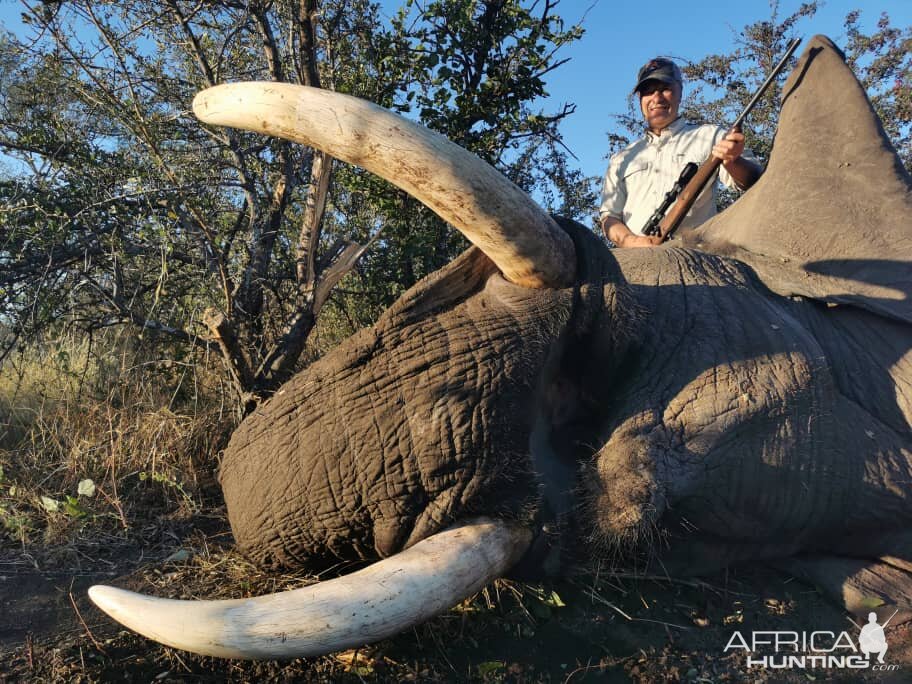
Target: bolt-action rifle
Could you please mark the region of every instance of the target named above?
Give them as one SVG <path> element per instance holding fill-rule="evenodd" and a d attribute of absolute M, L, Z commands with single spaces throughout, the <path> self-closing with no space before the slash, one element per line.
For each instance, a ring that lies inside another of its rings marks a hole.
<path fill-rule="evenodd" d="M 695 164 L 691 162 L 685 167 L 675 185 L 666 195 L 661 205 L 647 223 L 643 231 L 644 235 L 661 235 L 663 243 L 673 235 L 703 189 L 714 176 L 723 161 L 711 155 L 694 171 Z M 801 38 L 795 38 L 788 46 L 784 55 L 730 128 L 729 133 L 740 132 L 744 120 L 785 65 L 800 42 Z M 673 201 L 674 206 L 667 210 Z"/>

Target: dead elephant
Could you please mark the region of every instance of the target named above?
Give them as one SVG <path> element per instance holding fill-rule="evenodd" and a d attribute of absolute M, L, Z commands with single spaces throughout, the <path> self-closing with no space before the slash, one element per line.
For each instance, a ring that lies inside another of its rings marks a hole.
<path fill-rule="evenodd" d="M 383 638 L 449 607 L 521 561 L 556 568 L 559 548 L 584 548 L 593 555 L 632 548 L 659 558 L 672 573 L 706 573 L 740 561 L 773 561 L 805 574 L 857 612 L 875 603 L 908 618 L 912 607 L 912 207 L 910 183 L 856 79 L 827 38 L 812 41 L 785 87 L 780 126 L 766 174 L 735 206 L 680 241 L 657 249 L 610 250 L 582 226 L 549 218 L 518 189 L 464 150 L 377 107 L 337 94 L 278 84 L 223 85 L 199 95 L 194 109 L 205 122 L 249 128 L 312 145 L 394 181 L 460 230 L 477 246 L 406 293 L 379 321 L 291 380 L 238 428 L 224 457 L 221 480 L 237 545 L 261 565 L 281 566 L 383 558 L 359 573 L 282 594 L 246 600 L 192 603 L 148 598 L 106 587 L 93 587 L 92 599 L 112 616 L 147 636 L 180 648 L 226 657 L 287 657 L 332 651 Z"/>

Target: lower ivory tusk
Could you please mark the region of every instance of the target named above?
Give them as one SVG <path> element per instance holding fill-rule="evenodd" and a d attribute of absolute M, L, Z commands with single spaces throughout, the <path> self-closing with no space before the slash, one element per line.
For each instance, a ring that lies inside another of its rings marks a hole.
<path fill-rule="evenodd" d="M 448 529 L 418 543 L 404 551 L 351 574 L 295 590 L 246 599 L 207 601 L 187 601 L 156 598 L 102 585 L 92 586 L 88 595 L 98 607 L 130 629 L 166 645 L 201 654 L 226 658 L 277 659 L 318 655 L 354 647 L 387 638 L 443 612 L 506 572 L 519 559 L 532 539 L 529 530 L 502 521 L 479 519 Z"/>

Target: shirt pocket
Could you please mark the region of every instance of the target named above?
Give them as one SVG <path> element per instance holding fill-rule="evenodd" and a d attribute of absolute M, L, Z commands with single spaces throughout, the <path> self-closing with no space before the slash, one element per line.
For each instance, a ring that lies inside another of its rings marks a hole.
<path fill-rule="evenodd" d="M 695 163 L 699 168 L 706 159 L 707 158 L 699 159 L 693 158 L 693 154 L 676 154 L 672 156 L 674 167 L 676 170 L 676 175 L 680 175 L 680 173 L 688 163 Z"/>
<path fill-rule="evenodd" d="M 679 178 L 685 167 L 689 163 L 694 163 L 699 169 L 708 158 L 704 159 L 695 159 L 692 152 L 691 154 L 677 154 L 673 156 L 674 162 L 674 168 L 673 172 L 675 181 Z M 718 181 L 718 170 L 706 184 L 698 197 L 698 202 L 703 202 L 707 196 L 712 194 L 711 189 Z"/>
<path fill-rule="evenodd" d="M 631 164 L 622 170 L 621 176 L 626 184 L 630 180 L 634 180 L 644 177 L 641 175 L 649 170 L 650 166 L 648 163 L 642 163 L 638 164 Z"/>

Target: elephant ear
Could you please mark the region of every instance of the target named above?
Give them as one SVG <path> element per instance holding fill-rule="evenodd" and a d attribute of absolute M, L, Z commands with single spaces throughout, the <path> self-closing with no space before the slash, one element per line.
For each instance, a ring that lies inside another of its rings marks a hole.
<path fill-rule="evenodd" d="M 831 303 L 850 304 L 903 321 L 912 322 L 912 184 L 860 84 L 846 63 L 844 56 L 827 37 L 814 36 L 785 85 L 778 128 L 766 172 L 750 191 L 724 212 L 682 238 L 688 246 L 735 257 L 750 264 L 769 288 L 780 295 L 800 295 Z"/>

